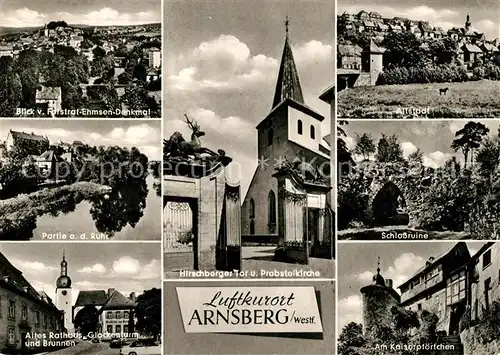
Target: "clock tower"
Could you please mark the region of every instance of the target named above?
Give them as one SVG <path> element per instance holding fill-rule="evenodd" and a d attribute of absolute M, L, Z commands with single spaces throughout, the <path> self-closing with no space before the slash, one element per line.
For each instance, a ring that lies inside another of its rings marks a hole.
<path fill-rule="evenodd" d="M 74 331 L 72 316 L 72 297 L 71 280 L 67 273 L 67 262 L 65 259 L 65 254 L 63 251 L 63 258 L 60 264 L 61 268 L 60 275 L 56 282 L 56 295 L 55 304 L 58 309 L 64 313 L 63 317 L 64 325 L 68 333 Z"/>

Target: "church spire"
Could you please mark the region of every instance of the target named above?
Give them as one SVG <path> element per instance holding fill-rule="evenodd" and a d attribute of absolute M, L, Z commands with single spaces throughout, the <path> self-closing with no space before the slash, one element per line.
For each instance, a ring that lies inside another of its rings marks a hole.
<path fill-rule="evenodd" d="M 284 47 L 280 65 L 272 107 L 273 109 L 286 99 L 290 99 L 299 103 L 304 104 L 304 101 L 300 83 L 298 74 L 289 40 L 289 20 L 287 15 L 285 25 L 286 34 Z"/>

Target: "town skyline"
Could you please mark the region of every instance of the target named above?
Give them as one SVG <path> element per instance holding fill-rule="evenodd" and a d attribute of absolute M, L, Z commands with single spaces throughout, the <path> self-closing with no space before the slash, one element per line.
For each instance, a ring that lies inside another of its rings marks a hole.
<path fill-rule="evenodd" d="M 334 67 L 333 49 L 334 41 L 334 3 L 326 0 L 314 1 L 259 1 L 250 3 L 225 1 L 209 2 L 188 1 L 184 2 L 166 2 L 165 9 L 164 37 L 168 38 L 170 55 L 166 59 L 164 114 L 165 119 L 164 132 L 166 140 L 177 130 L 188 140 L 191 133 L 185 122 L 183 113 L 187 113 L 190 118 L 196 120 L 206 134 L 202 139 L 203 145 L 214 150 L 224 149 L 238 167 L 234 179 L 240 180 L 243 196 L 247 189 L 257 164 L 257 132 L 255 127 L 270 113 L 286 34 L 284 21 L 289 17 L 289 37 L 304 97 L 305 104 L 326 117 L 330 117 L 330 107 L 317 98 L 332 84 Z M 329 134 L 329 119 L 325 119 L 322 128 L 322 136 Z"/>
<path fill-rule="evenodd" d="M 480 1 L 462 0 L 458 2 L 438 2 L 430 0 L 425 0 L 420 6 L 412 6 L 399 3 L 393 0 L 388 0 L 378 1 L 375 3 L 364 0 L 353 3 L 347 0 L 341 0 L 337 2 L 337 15 L 339 16 L 346 12 L 352 14 L 356 14 L 363 10 L 369 12 L 378 12 L 384 18 L 402 17 L 417 21 L 428 21 L 432 27 L 441 27 L 445 30 L 462 27 L 468 14 L 472 23 L 472 27 L 485 34 L 488 40 L 493 40 L 500 37 L 500 24 L 496 19 L 495 15 L 498 11 L 492 11 L 491 7 L 485 5 L 492 5 L 493 3 L 483 3 Z"/>
<path fill-rule="evenodd" d="M 55 302 L 56 281 L 60 274 L 60 264 L 64 253 L 68 266 L 68 275 L 72 281 L 72 303 L 75 304 L 79 291 L 102 290 L 106 291 L 112 287 L 127 297 L 134 291 L 137 297 L 145 291 L 154 288 L 161 288 L 161 259 L 160 250 L 157 243 L 143 243 L 135 247 L 132 255 L 129 244 L 113 243 L 101 243 L 97 244 L 87 243 L 66 244 L 58 243 L 46 243 L 42 246 L 37 243 L 17 244 L 7 244 L 3 243 L 0 247 L 0 251 L 16 268 L 20 270 L 29 283 L 39 292 L 44 292 Z M 44 250 L 40 254 L 40 248 Z M 99 253 L 95 253 L 98 248 Z"/>
<path fill-rule="evenodd" d="M 16 1 L 7 0 L 3 2 L 0 11 L 3 21 L 2 27 L 36 27 L 41 26 L 51 21 L 63 20 L 69 23 L 74 24 L 97 26 L 119 25 L 123 26 L 130 25 L 137 25 L 161 22 L 161 1 L 157 0 L 147 0 L 139 2 L 128 0 L 120 1 L 109 0 L 105 5 L 101 2 L 93 0 L 84 2 L 74 0 L 44 1 L 27 0 L 20 3 Z"/>
<path fill-rule="evenodd" d="M 160 128 L 161 124 L 159 121 L 149 121 L 140 123 L 133 121 L 129 121 L 73 120 L 65 122 L 62 127 L 61 121 L 55 120 L 31 120 L 29 121 L 20 119 L 18 120 L 0 120 L 0 140 L 4 142 L 10 130 L 28 133 L 33 133 L 47 137 L 51 143 L 81 141 L 86 144 L 98 147 L 102 145 L 105 146 L 117 146 L 130 148 L 136 147 L 151 160 L 161 160 L 162 153 L 160 145 L 161 141 L 161 132 Z"/>

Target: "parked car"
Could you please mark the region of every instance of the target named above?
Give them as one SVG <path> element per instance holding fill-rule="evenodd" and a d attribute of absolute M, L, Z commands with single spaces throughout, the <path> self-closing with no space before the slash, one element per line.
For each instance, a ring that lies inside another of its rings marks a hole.
<path fill-rule="evenodd" d="M 120 350 L 120 355 L 161 355 L 161 347 L 159 343 L 157 343 L 153 340 L 147 339 L 142 340 L 137 340 L 131 343 L 130 345 L 122 347 Z"/>
<path fill-rule="evenodd" d="M 131 342 L 126 339 L 120 338 L 116 338 L 112 340 L 111 340 L 110 344 L 110 348 L 121 348 L 122 346 L 130 344 L 130 343 Z"/>

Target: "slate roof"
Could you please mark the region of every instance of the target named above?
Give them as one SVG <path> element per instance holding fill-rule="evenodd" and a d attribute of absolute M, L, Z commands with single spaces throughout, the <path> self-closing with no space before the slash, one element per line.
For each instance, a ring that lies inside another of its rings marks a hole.
<path fill-rule="evenodd" d="M 360 57 L 362 53 L 362 48 L 356 45 L 345 45 L 339 44 L 337 47 L 337 51 L 339 55 L 344 56 L 358 56 Z"/>
<path fill-rule="evenodd" d="M 88 305 L 101 306 L 105 304 L 107 299 L 107 295 L 105 291 L 103 290 L 95 290 L 91 291 L 80 291 L 78 295 L 78 297 L 75 304 L 75 307 L 86 306 Z"/>
<path fill-rule="evenodd" d="M 437 264 L 445 257 L 450 254 L 456 249 L 461 248 L 465 248 L 466 251 L 469 252 L 467 246 L 464 242 L 460 242 L 456 244 L 452 247 L 452 248 L 445 251 L 435 257 L 433 257 L 432 261 L 430 260 L 427 262 L 412 275 L 414 276 L 411 277 L 399 286 L 398 288 L 402 288 L 418 277 L 427 269 Z"/>
<path fill-rule="evenodd" d="M 28 134 L 28 133 L 10 130 L 10 133 L 14 139 L 34 140 L 39 141 L 48 141 L 48 138 L 44 137 L 44 136 L 33 134 L 35 133 Z"/>
<path fill-rule="evenodd" d="M 100 311 L 108 310 L 123 309 L 127 309 L 134 308 L 136 307 L 136 303 L 126 297 L 118 291 L 115 290 L 107 300 Z"/>
<path fill-rule="evenodd" d="M 476 45 L 472 44 L 464 44 L 464 46 L 462 48 L 467 51 L 473 53 L 480 53 L 484 52 Z"/>
<path fill-rule="evenodd" d="M 298 73 L 295 63 L 291 47 L 287 35 L 285 42 L 282 56 L 275 91 L 272 107 L 273 109 L 286 99 L 289 99 L 304 105 L 304 101 Z"/>

